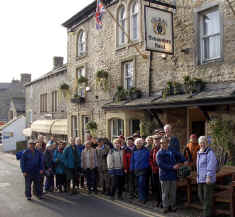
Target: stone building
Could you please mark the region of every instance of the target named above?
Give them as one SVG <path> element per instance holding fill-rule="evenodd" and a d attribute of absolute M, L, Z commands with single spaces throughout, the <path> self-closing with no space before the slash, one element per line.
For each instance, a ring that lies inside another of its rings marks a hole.
<path fill-rule="evenodd" d="M 63 64 L 63 57 L 53 57 L 53 69 L 49 72 L 45 74 L 37 79 L 25 85 L 26 89 L 26 127 L 32 129 L 24 132 L 32 131 L 35 138 L 37 134 L 44 134 L 47 138 L 51 135 L 57 135 L 57 137 L 61 137 L 62 139 L 66 139 L 67 129 L 67 105 L 66 107 L 67 99 L 61 88 L 61 85 L 66 84 L 67 78 L 67 68 L 66 64 Z"/>
<path fill-rule="evenodd" d="M 178 136 L 182 145 L 186 144 L 190 134 L 195 133 L 199 135 L 208 135 L 208 121 L 215 116 L 231 119 L 235 118 L 235 91 L 235 40 L 235 17 L 234 13 L 235 1 L 230 0 L 230 6 L 226 0 L 184 0 L 176 1 L 176 9 L 169 9 L 152 3 L 151 7 L 159 7 L 173 12 L 174 33 L 174 55 L 163 54 L 146 51 L 144 45 L 144 5 L 149 5 L 148 1 L 132 0 L 111 0 L 105 1 L 107 9 L 102 18 L 102 29 L 97 30 L 95 15 L 96 5 L 95 1 L 79 12 L 62 25 L 68 29 L 68 79 L 72 87 L 72 101 L 68 105 L 68 135 L 74 136 L 78 135 L 85 139 L 86 123 L 90 120 L 94 120 L 98 125 L 97 135 L 114 138 L 121 134 L 128 136 L 137 131 L 142 131 L 148 128 L 160 127 L 167 123 L 172 124 L 174 134 Z M 172 81 L 183 83 L 188 75 L 190 81 L 194 78 L 200 78 L 204 84 L 204 89 L 195 93 L 187 93 L 183 90 L 181 94 L 164 95 L 167 85 Z M 113 101 L 118 86 L 128 89 L 134 87 L 142 92 L 140 99 Z M 103 88 L 97 81 L 96 73 L 101 70 L 108 71 L 107 88 Z M 89 80 L 84 84 L 77 84 L 81 77 L 85 77 Z M 129 34 L 131 40 L 124 34 L 123 29 Z M 122 27 L 118 26 L 114 19 L 118 20 Z M 174 1 L 164 1 L 170 4 Z"/>
<path fill-rule="evenodd" d="M 24 84 L 31 81 L 31 74 L 21 74 L 21 79 L 19 80 L 14 80 L 13 79 L 11 83 L 0 83 L 0 106 L 1 104 L 0 111 L 0 122 L 4 122 L 5 123 L 16 117 L 25 113 L 24 105 L 25 91 Z"/>

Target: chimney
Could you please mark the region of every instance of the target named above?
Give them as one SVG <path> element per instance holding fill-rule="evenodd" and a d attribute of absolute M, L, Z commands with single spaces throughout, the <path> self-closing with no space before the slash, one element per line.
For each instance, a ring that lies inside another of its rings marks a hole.
<path fill-rule="evenodd" d="M 23 73 L 25 74 L 21 74 L 21 83 L 24 85 L 27 83 L 31 82 L 31 74 Z"/>
<path fill-rule="evenodd" d="M 65 58 L 61 57 L 53 57 L 53 69 L 55 69 L 63 66 L 63 59 Z"/>

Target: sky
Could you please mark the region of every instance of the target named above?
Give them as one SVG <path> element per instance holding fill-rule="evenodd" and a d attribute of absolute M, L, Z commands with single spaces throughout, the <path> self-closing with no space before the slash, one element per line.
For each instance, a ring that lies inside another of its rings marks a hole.
<path fill-rule="evenodd" d="M 0 73 L 0 82 L 11 82 L 12 79 L 20 79 L 20 73 L 32 73 L 32 79 L 35 79 L 51 70 L 53 66 L 53 56 L 64 56 L 64 62 L 67 62 L 67 30 L 61 24 L 63 23 L 93 1 L 94 0 L 5 0 L 0 2 Z"/>

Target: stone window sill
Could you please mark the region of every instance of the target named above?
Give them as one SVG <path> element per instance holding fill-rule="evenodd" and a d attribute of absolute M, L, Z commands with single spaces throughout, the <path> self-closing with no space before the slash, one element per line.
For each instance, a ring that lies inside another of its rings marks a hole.
<path fill-rule="evenodd" d="M 86 51 L 83 55 L 80 55 L 76 57 L 76 59 L 77 61 L 83 59 L 88 56 Z"/>
<path fill-rule="evenodd" d="M 130 43 L 124 44 L 117 47 L 116 50 L 117 51 L 127 48 L 136 46 L 137 45 L 141 45 L 143 41 L 139 40 L 135 40 L 137 41 L 134 41 Z"/>
<path fill-rule="evenodd" d="M 224 62 L 224 58 L 220 57 L 222 58 L 219 58 L 211 60 L 205 61 L 199 64 L 199 66 L 202 66 L 216 63 L 220 63 Z"/>

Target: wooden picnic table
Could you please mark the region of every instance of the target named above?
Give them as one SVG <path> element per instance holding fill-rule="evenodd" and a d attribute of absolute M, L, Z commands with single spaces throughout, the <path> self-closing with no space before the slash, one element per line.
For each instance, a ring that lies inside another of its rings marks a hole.
<path fill-rule="evenodd" d="M 235 203 L 235 175 L 234 177 L 232 185 L 225 186 L 221 184 L 224 180 L 224 178 L 228 177 L 232 177 L 235 172 L 235 167 L 229 166 L 224 166 L 216 175 L 216 181 L 217 187 L 223 190 L 219 192 L 214 194 L 214 201 L 217 202 L 222 202 L 229 203 L 231 208 L 230 211 L 220 210 L 216 211 L 217 214 L 227 214 L 233 217 L 235 217 Z M 194 187 L 197 183 L 197 175 L 196 171 L 193 171 L 190 176 L 189 175 L 186 179 L 187 199 L 186 206 L 195 207 L 193 208 L 203 209 L 200 205 L 192 203 L 192 193 L 193 185 Z"/>

